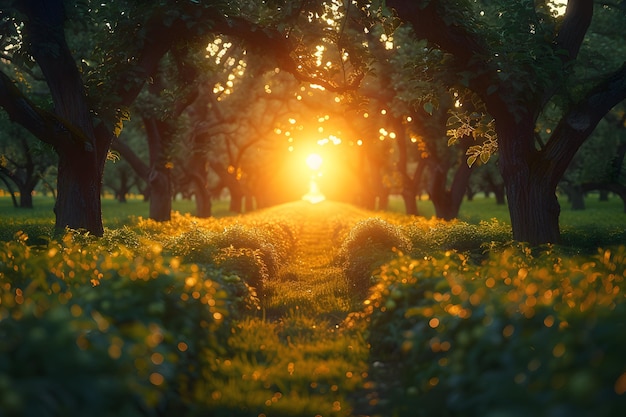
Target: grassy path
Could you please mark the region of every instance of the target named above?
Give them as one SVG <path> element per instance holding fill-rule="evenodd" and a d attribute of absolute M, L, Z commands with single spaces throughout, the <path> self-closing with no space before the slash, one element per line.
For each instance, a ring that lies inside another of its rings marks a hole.
<path fill-rule="evenodd" d="M 291 311 L 298 311 L 310 317 L 326 318 L 339 322 L 351 311 L 356 308 L 353 297 L 347 292 L 347 287 L 340 266 L 336 264 L 336 258 L 343 239 L 353 225 L 368 214 L 353 207 L 336 203 L 326 202 L 315 205 L 303 202 L 299 202 L 280 206 L 264 213 L 265 216 L 289 217 L 299 226 L 295 248 L 287 264 L 283 266 L 277 277 L 268 284 L 271 294 L 265 304 L 270 317 L 279 317 Z"/>
<path fill-rule="evenodd" d="M 368 346 L 363 332 L 355 329 L 342 329 L 339 325 L 350 312 L 361 308 L 360 302 L 349 294 L 340 267 L 334 263 L 342 240 L 356 222 L 366 217 L 367 213 L 350 206 L 333 203 L 310 204 L 299 202 L 274 208 L 261 214 L 262 218 L 289 218 L 297 224 L 298 230 L 294 251 L 275 279 L 267 284 L 269 294 L 262 302 L 265 312 L 262 318 L 249 319 L 241 323 L 229 341 L 232 358 L 221 362 L 217 369 L 225 378 L 223 387 L 216 387 L 217 406 L 239 404 L 242 416 L 346 416 L 363 415 L 355 412 L 354 400 L 367 384 L 367 370 Z"/>

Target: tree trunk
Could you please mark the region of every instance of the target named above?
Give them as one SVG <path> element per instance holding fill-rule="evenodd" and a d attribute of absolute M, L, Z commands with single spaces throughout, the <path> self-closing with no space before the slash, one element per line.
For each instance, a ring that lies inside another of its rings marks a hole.
<path fill-rule="evenodd" d="M 252 211 L 254 211 L 254 204 L 253 197 L 251 193 L 246 193 L 245 198 L 245 209 L 246 213 L 248 213 Z"/>
<path fill-rule="evenodd" d="M 149 217 L 158 222 L 168 221 L 171 220 L 172 202 L 171 187 L 169 175 L 169 170 L 163 166 L 161 169 L 154 167 L 149 176 L 150 194 Z"/>
<path fill-rule="evenodd" d="M 197 173 L 192 174 L 192 180 L 194 184 L 194 190 L 196 206 L 196 216 L 202 218 L 207 218 L 212 216 L 212 206 L 211 193 L 207 186 L 207 182 L 204 177 L 208 174 L 205 171 L 203 174 Z"/>
<path fill-rule="evenodd" d="M 200 218 L 208 218 L 212 216 L 212 202 L 210 192 L 206 191 L 202 191 L 200 192 L 196 192 L 195 196 L 196 200 L 196 216 Z"/>
<path fill-rule="evenodd" d="M 229 172 L 220 162 L 210 162 L 210 166 L 218 176 L 225 187 L 229 190 L 230 196 L 230 200 L 229 211 L 236 213 L 242 213 L 243 209 L 243 204 L 244 192 L 240 183 L 234 174 Z"/>
<path fill-rule="evenodd" d="M 582 192 L 588 192 L 590 191 L 599 190 L 602 194 L 603 190 L 605 193 L 612 192 L 618 196 L 622 200 L 624 208 L 624 212 L 626 212 L 626 186 L 619 183 L 585 183 L 581 185 Z"/>
<path fill-rule="evenodd" d="M 599 193 L 599 201 L 601 202 L 605 202 L 609 201 L 609 191 L 607 190 L 600 190 Z"/>
<path fill-rule="evenodd" d="M 470 178 L 472 171 L 465 161 L 461 160 L 456 170 L 450 189 L 447 189 L 447 171 L 438 166 L 434 166 L 433 173 L 434 178 L 431 191 L 431 197 L 435 210 L 436 217 L 446 220 L 451 220 L 457 218 L 465 194 L 468 187 Z"/>
<path fill-rule="evenodd" d="M 546 183 L 544 176 L 528 173 L 524 175 L 511 175 L 507 180 L 507 195 L 509 211 L 513 230 L 513 238 L 518 241 L 528 242 L 534 245 L 544 243 L 559 243 L 560 236 L 558 218 L 559 220 L 560 208 L 555 192 L 555 188 Z"/>
<path fill-rule="evenodd" d="M 494 193 L 497 205 L 504 205 L 506 204 L 505 193 L 505 188 L 503 184 L 501 184 L 495 185 L 495 183 L 492 189 Z M 489 192 L 485 192 L 486 196 Z"/>
<path fill-rule="evenodd" d="M 534 120 L 529 116 L 520 115 L 521 119 L 516 122 L 514 117 L 503 114 L 497 124 L 498 143 L 500 155 L 500 170 L 505 186 L 514 240 L 529 243 L 533 245 L 545 243 L 558 243 L 560 239 L 559 222 L 560 207 L 556 195 L 556 187 L 565 168 L 559 174 L 551 170 L 549 163 L 542 159 L 543 155 L 533 148 Z"/>
<path fill-rule="evenodd" d="M 19 207 L 18 201 L 17 201 L 14 190 L 13 189 L 7 179 L 2 175 L 0 175 L 0 179 L 4 182 L 10 195 L 12 199 L 13 205 L 15 208 Z"/>
<path fill-rule="evenodd" d="M 23 191 L 25 192 L 20 192 L 20 207 L 23 208 L 33 209 L 33 204 L 32 191 Z"/>
<path fill-rule="evenodd" d="M 156 117 L 143 117 L 143 122 L 146 129 L 146 134 L 148 142 L 150 159 L 150 171 L 148 177 L 148 181 L 150 189 L 150 198 L 149 217 L 156 221 L 167 221 L 171 220 L 172 201 L 172 194 L 170 174 L 165 153 L 166 144 L 170 136 L 169 128 L 165 122 L 157 119 Z"/>
<path fill-rule="evenodd" d="M 380 191 L 383 191 L 379 194 L 378 199 L 378 205 L 377 209 L 383 211 L 388 210 L 389 204 L 389 193 L 388 193 L 386 188 Z"/>
<path fill-rule="evenodd" d="M 62 231 L 66 227 L 74 229 L 87 231 L 97 236 L 101 236 L 104 231 L 102 222 L 100 193 L 101 189 L 101 175 L 93 166 L 97 164 L 94 152 L 81 152 L 77 150 L 73 154 L 65 152 L 59 154 L 57 188 L 57 198 L 54 210 L 56 217 L 56 231 Z"/>
<path fill-rule="evenodd" d="M 122 203 L 126 203 L 127 201 L 126 197 L 130 190 L 129 180 L 127 172 L 125 170 L 121 170 L 119 174 L 120 184 L 119 188 L 117 192 L 117 198 L 118 202 Z"/>
<path fill-rule="evenodd" d="M 44 2 L 40 0 L 31 0 L 19 4 L 28 17 L 25 27 L 30 43 L 30 49 L 45 77 L 53 99 L 56 114 L 73 126 L 66 126 L 67 136 L 65 140 L 56 140 L 55 149 L 59 155 L 58 170 L 58 193 L 54 211 L 56 215 L 55 230 L 60 231 L 68 228 L 85 230 L 98 236 L 103 234 L 100 197 L 102 173 L 110 138 L 98 138 L 105 140 L 97 143 L 93 128 L 92 120 L 81 77 L 65 38 L 63 25 L 65 18 L 63 2 L 59 0 Z"/>
<path fill-rule="evenodd" d="M 584 194 L 580 186 L 571 186 L 568 191 L 569 197 L 570 197 L 571 209 L 577 211 L 584 210 L 585 208 Z"/>
<path fill-rule="evenodd" d="M 417 202 L 417 196 L 415 192 L 410 192 L 409 190 L 403 189 L 402 196 L 404 202 L 405 208 L 405 213 L 408 215 L 415 215 L 415 216 L 419 215 L 418 207 Z"/>
<path fill-rule="evenodd" d="M 236 213 L 243 213 L 243 193 L 241 192 L 235 187 L 231 185 L 227 186 L 230 194 L 230 198 L 229 211 Z"/>

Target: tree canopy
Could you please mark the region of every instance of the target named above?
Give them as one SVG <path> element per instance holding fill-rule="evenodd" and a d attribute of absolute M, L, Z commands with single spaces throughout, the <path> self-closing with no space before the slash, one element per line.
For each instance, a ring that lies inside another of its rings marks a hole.
<path fill-rule="evenodd" d="M 625 21 L 624 2 L 601 3 L 590 0 L 570 0 L 565 9 L 557 9 L 558 2 L 401 0 L 375 1 L 170 1 L 4 0 L 0 3 L 0 103 L 9 118 L 55 150 L 58 156 L 56 227 L 83 229 L 100 236 L 103 232 L 100 205 L 105 164 L 112 150 L 120 154 L 144 183 L 151 202 L 151 216 L 158 220 L 168 220 L 172 193 L 195 194 L 199 212 L 209 216 L 211 194 L 227 187 L 238 211 L 245 197 L 246 203 L 269 204 L 281 200 L 263 188 L 279 173 L 295 169 L 278 162 L 295 149 L 330 142 L 345 171 L 333 174 L 333 181 L 354 192 L 350 200 L 369 207 L 383 207 L 390 193 L 402 193 L 410 213 L 417 214 L 416 197 L 424 188 L 444 218 L 455 217 L 473 171 L 497 153 L 498 167 L 506 192 L 515 240 L 539 243 L 559 241 L 557 189 L 578 151 L 603 118 L 626 97 L 626 71 L 622 28 Z M 146 142 L 125 140 L 121 133 L 129 117 L 143 124 L 132 135 L 144 135 Z M 576 165 L 598 164 L 580 153 Z M 340 175 L 353 177 L 349 182 L 337 181 Z"/>

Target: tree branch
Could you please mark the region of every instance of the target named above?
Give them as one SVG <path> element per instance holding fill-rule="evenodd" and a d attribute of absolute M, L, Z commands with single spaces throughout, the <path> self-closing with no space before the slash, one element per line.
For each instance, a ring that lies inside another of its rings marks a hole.
<path fill-rule="evenodd" d="M 37 106 L 30 100 L 15 86 L 13 82 L 4 72 L 0 71 L 0 104 L 6 111 L 11 121 L 20 124 L 41 141 L 56 147 L 60 146 L 70 140 L 76 143 L 84 143 L 86 140 L 83 133 L 76 129 L 69 123 L 58 116 Z"/>
<path fill-rule="evenodd" d="M 542 152 L 544 161 L 551 161 L 550 166 L 553 172 L 563 172 L 577 151 L 600 121 L 613 107 L 626 99 L 626 61 L 621 67 L 602 82 L 590 90 L 585 97 L 573 106 L 563 117 L 551 136 Z"/>
<path fill-rule="evenodd" d="M 591 23 L 593 12 L 593 0 L 568 0 L 563 22 L 556 37 L 556 43 L 559 48 L 567 51 L 567 55 L 563 57 L 563 61 L 568 62 L 575 60 L 582 44 L 584 37 Z"/>
<path fill-rule="evenodd" d="M 487 51 L 486 47 L 478 37 L 467 29 L 470 25 L 467 21 L 460 25 L 445 19 L 446 16 L 444 2 L 440 0 L 433 0 L 426 2 L 421 2 L 413 0 L 387 0 L 387 6 L 394 9 L 401 20 L 411 23 L 414 32 L 418 38 L 427 40 L 442 50 L 453 54 L 462 65 L 469 63 L 476 55 L 485 55 Z"/>

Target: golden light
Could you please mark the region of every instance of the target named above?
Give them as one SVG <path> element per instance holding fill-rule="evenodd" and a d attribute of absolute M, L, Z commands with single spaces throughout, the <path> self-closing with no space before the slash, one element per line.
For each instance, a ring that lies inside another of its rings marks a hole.
<path fill-rule="evenodd" d="M 323 162 L 323 158 L 318 154 L 314 153 L 308 155 L 306 159 L 306 163 L 309 168 L 314 171 L 318 171 L 320 169 Z"/>
<path fill-rule="evenodd" d="M 323 164 L 323 159 L 320 155 L 315 153 L 310 153 L 306 158 L 306 164 L 313 173 L 311 176 L 309 183 L 309 189 L 307 193 L 301 198 L 304 200 L 314 204 L 324 201 L 326 198 L 321 192 L 316 181 L 316 177 L 322 174 L 318 172 Z"/>

